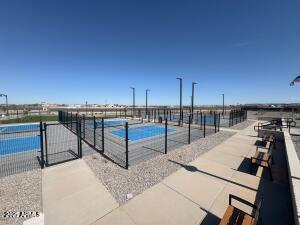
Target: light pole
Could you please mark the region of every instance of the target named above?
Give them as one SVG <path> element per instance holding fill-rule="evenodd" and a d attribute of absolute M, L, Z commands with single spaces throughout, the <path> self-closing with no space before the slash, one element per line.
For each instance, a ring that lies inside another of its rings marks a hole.
<path fill-rule="evenodd" d="M 135 88 L 134 87 L 130 87 L 133 91 L 133 100 L 132 113 L 133 118 L 135 115 Z"/>
<path fill-rule="evenodd" d="M 183 120 L 182 103 L 182 78 L 178 77 L 175 79 L 178 79 L 180 82 L 180 120 Z"/>
<path fill-rule="evenodd" d="M 198 84 L 196 82 L 192 82 L 192 94 L 191 105 L 191 109 L 192 117 L 193 119 L 194 105 L 194 90 L 195 84 Z"/>
<path fill-rule="evenodd" d="M 223 100 L 223 112 L 222 113 L 224 119 L 225 110 L 224 101 L 224 94 L 222 94 Z"/>
<path fill-rule="evenodd" d="M 148 115 L 148 92 L 151 90 L 147 89 L 146 89 L 146 118 Z"/>
<path fill-rule="evenodd" d="M 5 97 L 6 99 L 6 111 L 7 117 L 9 115 L 8 104 L 8 96 L 5 94 L 0 94 L 0 97 Z"/>

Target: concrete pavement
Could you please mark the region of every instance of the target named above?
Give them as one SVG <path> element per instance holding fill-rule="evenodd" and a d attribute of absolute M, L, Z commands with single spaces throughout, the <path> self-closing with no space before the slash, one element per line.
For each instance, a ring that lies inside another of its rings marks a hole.
<path fill-rule="evenodd" d="M 242 172 L 244 161 L 255 148 L 256 137 L 248 136 L 252 133 L 253 125 L 244 131 L 237 132 L 237 134 L 189 164 L 184 166 L 179 170 L 165 179 L 160 183 L 150 188 L 124 205 L 96 221 L 93 225 L 102 225 L 106 224 L 115 225 L 120 224 L 137 225 L 175 225 L 218 224 L 218 222 L 223 215 L 228 205 L 228 197 L 230 193 L 238 196 L 251 202 L 255 202 L 260 182 L 260 177 L 255 176 Z M 246 211 L 251 211 L 247 207 L 240 205 Z M 173 162 L 179 164 L 181 163 Z"/>
<path fill-rule="evenodd" d="M 83 160 L 79 159 L 77 160 L 51 167 L 43 169 L 43 206 L 45 225 L 86 225 L 95 222 L 98 218 L 103 216 L 110 212 L 118 206 L 117 202 L 95 176 L 93 173 Z"/>

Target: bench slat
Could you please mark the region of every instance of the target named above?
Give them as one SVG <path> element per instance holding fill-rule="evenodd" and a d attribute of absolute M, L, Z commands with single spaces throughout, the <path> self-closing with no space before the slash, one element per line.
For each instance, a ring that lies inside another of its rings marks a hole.
<path fill-rule="evenodd" d="M 252 225 L 254 220 L 255 219 L 242 211 L 230 205 L 229 205 L 219 225 Z"/>
<path fill-rule="evenodd" d="M 254 159 L 253 157 L 252 162 L 254 164 L 262 165 L 260 166 L 268 167 L 268 163 L 266 162 L 264 162 L 267 161 L 268 161 L 270 156 L 269 155 L 268 153 L 264 152 L 256 151 L 254 155 Z M 264 160 L 266 161 L 262 161 L 260 160 Z"/>

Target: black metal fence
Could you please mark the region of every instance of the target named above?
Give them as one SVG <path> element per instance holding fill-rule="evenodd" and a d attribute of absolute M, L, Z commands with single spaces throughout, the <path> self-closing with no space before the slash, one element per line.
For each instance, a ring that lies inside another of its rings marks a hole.
<path fill-rule="evenodd" d="M 55 122 L 26 124 L 0 126 L 0 177 L 11 175 L 39 168 L 42 168 L 82 157 L 82 141 L 80 129 L 81 129 L 80 124 L 75 120 L 68 124 L 72 126 L 72 130 L 66 128 L 65 124 Z"/>
<path fill-rule="evenodd" d="M 219 131 L 220 127 L 220 114 L 207 115 L 201 113 L 201 117 L 194 115 L 184 116 L 184 120 L 180 120 L 176 113 L 166 110 L 161 112 L 159 111 L 151 113 L 147 118 L 139 118 L 125 117 L 119 120 L 106 120 L 102 117 L 100 120 L 95 117 L 87 117 L 60 111 L 59 113 L 59 121 L 67 128 L 76 134 L 79 132 L 76 124 L 80 124 L 80 138 L 92 147 L 97 151 L 109 157 L 110 159 L 123 167 L 128 168 L 129 165 L 133 165 L 150 158 L 158 154 L 165 154 L 174 149 L 210 135 Z M 140 116 L 138 112 L 136 116 Z"/>
<path fill-rule="evenodd" d="M 247 111 L 245 110 L 231 110 L 229 116 L 229 127 L 233 126 L 237 124 L 246 120 L 247 118 Z"/>
<path fill-rule="evenodd" d="M 132 117 L 132 113 L 125 110 L 120 110 L 114 115 L 120 119 L 106 119 L 93 116 L 80 115 L 76 113 L 66 112 L 60 111 L 58 114 L 59 122 L 38 123 L 25 125 L 10 125 L 0 126 L 0 177 L 9 175 L 45 166 L 50 166 L 59 163 L 80 158 L 85 155 L 87 155 L 97 152 L 106 156 L 110 159 L 123 167 L 128 168 L 129 165 L 133 165 L 159 154 L 165 154 L 181 146 L 189 144 L 219 131 L 225 120 L 221 114 L 216 112 L 208 113 L 197 111 L 192 114 L 184 113 L 181 119 L 179 110 L 165 109 L 161 110 L 138 111 L 135 118 Z M 241 111 L 231 111 L 228 115 L 227 126 L 232 126 L 247 119 L 247 112 Z"/>
<path fill-rule="evenodd" d="M 0 177 L 14 174 L 34 169 L 40 167 L 39 161 L 40 157 L 40 132 L 39 125 L 28 124 L 21 127 L 17 126 L 10 126 L 0 127 Z"/>

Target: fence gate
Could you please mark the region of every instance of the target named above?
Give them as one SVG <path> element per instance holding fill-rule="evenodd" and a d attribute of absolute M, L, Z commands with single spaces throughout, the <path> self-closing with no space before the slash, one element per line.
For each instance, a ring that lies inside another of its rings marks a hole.
<path fill-rule="evenodd" d="M 60 123 L 55 123 L 43 124 L 43 139 L 44 145 L 42 150 L 44 159 L 45 166 L 49 166 L 80 158 L 82 155 L 81 151 L 82 147 L 82 142 L 80 136 L 79 137 L 80 132 L 77 132 L 78 128 L 80 131 L 80 125 L 75 119 L 72 123 L 72 130 L 68 129 L 64 124 Z"/>

